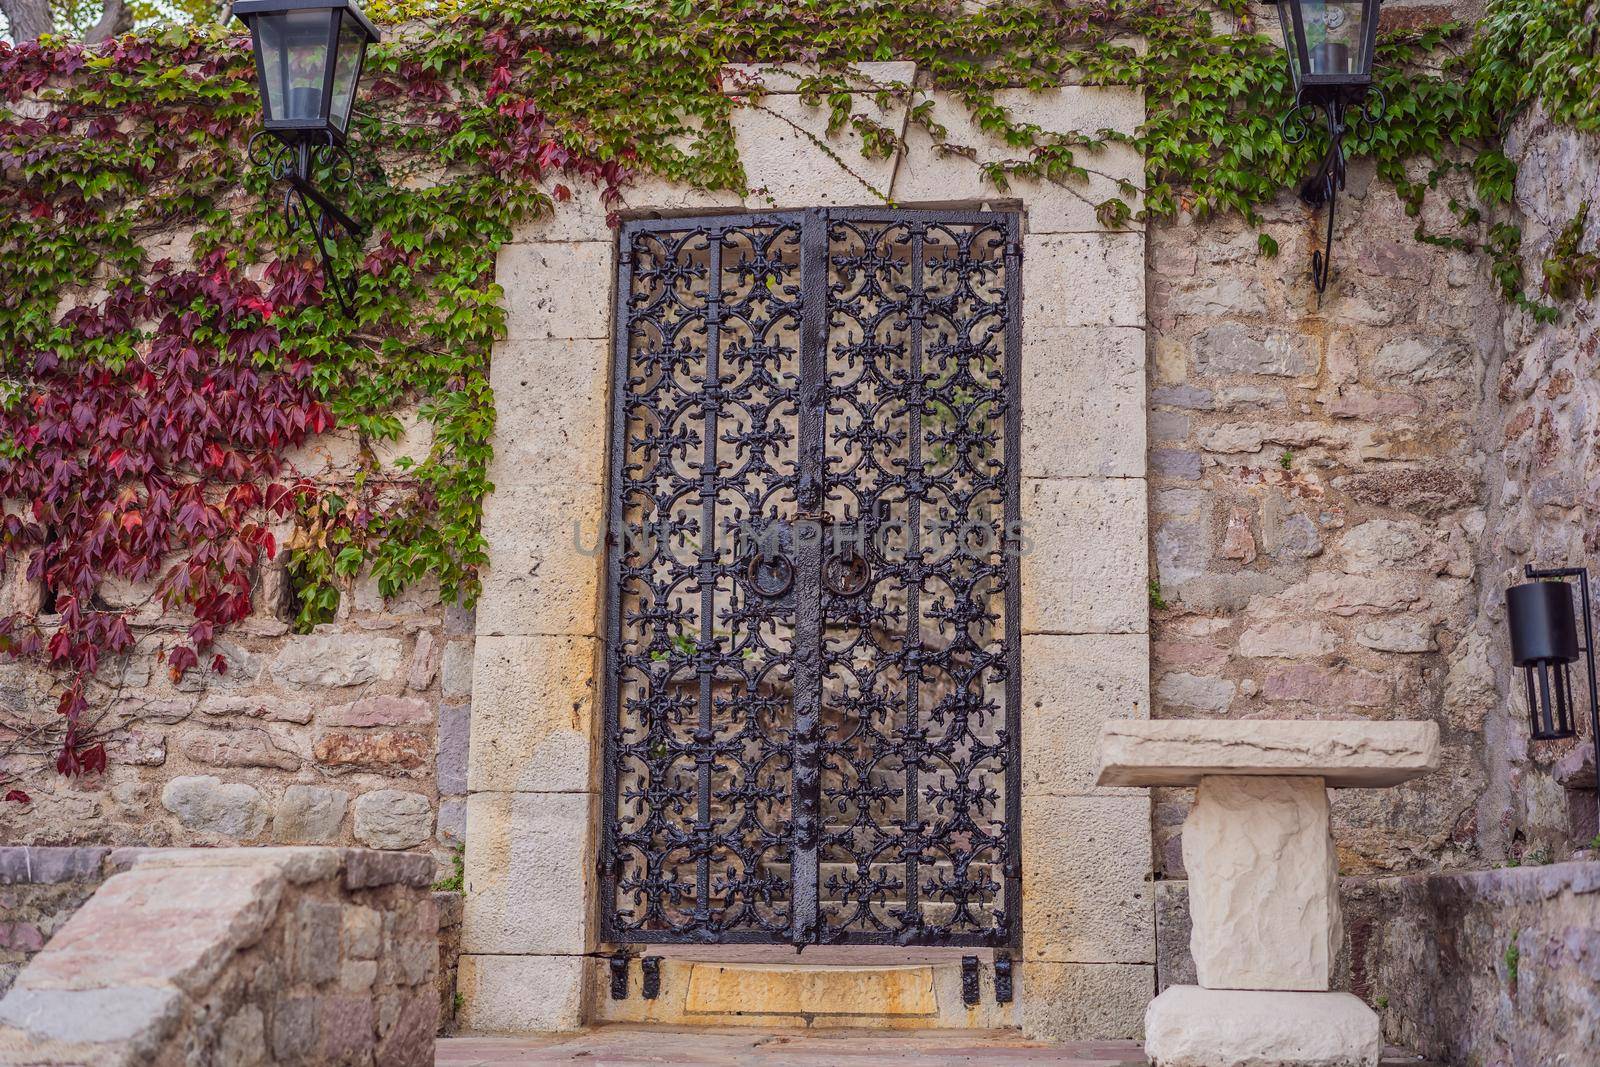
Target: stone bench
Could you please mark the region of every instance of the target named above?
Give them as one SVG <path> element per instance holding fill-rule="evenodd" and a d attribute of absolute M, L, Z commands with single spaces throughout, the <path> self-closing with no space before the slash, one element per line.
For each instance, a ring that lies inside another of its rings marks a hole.
<path fill-rule="evenodd" d="M 1328 788 L 1390 787 L 1438 768 L 1438 728 L 1432 722 L 1116 720 L 1103 725 L 1097 784 L 1112 786 L 1196 786 L 1196 801 L 1184 824 L 1182 850 L 1189 877 L 1193 951 L 1199 986 L 1171 986 L 1151 1003 L 1146 1015 L 1146 1053 L 1158 1067 L 1227 1067 L 1247 1063 L 1324 1067 L 1376 1067 L 1382 1047 L 1377 1015 L 1354 995 L 1330 991 L 1333 964 L 1343 938 L 1336 853 L 1329 827 Z"/>

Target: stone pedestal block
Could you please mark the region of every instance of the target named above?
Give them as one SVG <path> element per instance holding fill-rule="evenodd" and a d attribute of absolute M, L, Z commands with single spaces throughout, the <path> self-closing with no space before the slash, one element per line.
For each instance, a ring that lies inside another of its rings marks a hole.
<path fill-rule="evenodd" d="M 1377 1067 L 1382 1049 L 1379 1020 L 1375 1013 L 1352 994 L 1333 992 L 1275 992 L 1202 989 L 1194 986 L 1173 986 L 1156 998 L 1148 1007 L 1145 1020 L 1145 1049 L 1152 1063 L 1164 1067 Z"/>
<path fill-rule="evenodd" d="M 1321 777 L 1207 776 L 1201 780 L 1194 805 L 1184 825 L 1182 847 L 1189 876 L 1192 925 L 1191 945 L 1200 985 L 1208 989 L 1328 990 L 1335 955 L 1342 940 L 1337 881 L 1337 858 L 1330 834 L 1327 792 Z"/>

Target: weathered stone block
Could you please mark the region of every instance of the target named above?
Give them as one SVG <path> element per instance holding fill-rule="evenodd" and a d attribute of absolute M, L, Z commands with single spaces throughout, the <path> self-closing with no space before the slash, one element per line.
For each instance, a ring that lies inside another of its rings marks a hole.
<path fill-rule="evenodd" d="M 234 730 L 205 731 L 188 737 L 184 742 L 184 752 L 194 762 L 213 766 L 296 770 L 303 764 L 301 758 L 264 730 L 253 728 L 243 728 Z"/>
<path fill-rule="evenodd" d="M 396 731 L 380 733 L 335 732 L 320 733 L 313 745 L 313 753 L 317 762 L 334 774 L 360 770 L 388 773 L 424 766 L 431 754 L 431 747 L 425 734 L 414 731 Z"/>
<path fill-rule="evenodd" d="M 1024 788 L 1028 796 L 1065 795 L 1114 791 L 1095 785 L 1095 747 L 1103 724 L 1112 719 L 1147 717 L 1150 709 L 1148 636 L 1142 634 L 1119 635 L 1029 635 L 1022 638 L 1022 722 L 1021 739 Z"/>
<path fill-rule="evenodd" d="M 1151 963 L 1155 960 L 1153 896 L 1151 877 L 1149 797 L 1140 794 L 1104 797 L 1052 797 L 1025 794 L 1023 800 L 1022 850 L 1025 856 L 1022 917 L 1026 966 L 1031 968 L 1035 961 Z"/>
<path fill-rule="evenodd" d="M 439 708 L 438 721 L 436 769 L 437 789 L 442 796 L 458 796 L 466 794 L 470 735 L 471 705 L 444 705 Z"/>
<path fill-rule="evenodd" d="M 597 640 L 578 637 L 482 637 L 477 641 L 468 777 L 471 790 L 583 791 L 592 787 L 592 742 Z"/>
<path fill-rule="evenodd" d="M 351 906 L 344 909 L 341 920 L 341 930 L 344 953 L 350 958 L 358 960 L 372 960 L 377 958 L 380 949 L 382 925 L 380 912 L 372 908 L 361 906 Z"/>
<path fill-rule="evenodd" d="M 271 922 L 284 892 L 284 877 L 271 863 L 242 866 L 194 866 L 139 868 L 114 875 L 73 915 L 23 973 L 11 995 L 22 989 L 111 989 L 120 987 L 169 985 L 191 995 L 208 988 L 239 948 L 255 943 Z M 183 930 L 183 937 L 171 936 L 173 930 Z"/>
<path fill-rule="evenodd" d="M 1142 477 L 1145 472 L 1145 347 L 1143 331 L 1122 327 L 1064 329 L 1042 337 L 1031 336 L 1022 349 L 1022 407 L 1023 475 L 1029 477 Z"/>
<path fill-rule="evenodd" d="M 162 804 L 187 828 L 247 841 L 259 836 L 266 826 L 268 814 L 266 802 L 256 788 L 243 783 L 224 783 L 214 776 L 181 776 L 168 782 L 162 792 Z"/>
<path fill-rule="evenodd" d="M 314 985 L 333 980 L 340 974 L 340 937 L 343 918 L 340 904 L 313 900 L 301 900 L 289 924 L 288 947 L 292 962 L 291 973 L 296 980 Z"/>
<path fill-rule="evenodd" d="M 603 559 L 601 483 L 511 486 L 499 489 L 485 501 L 483 531 L 489 546 L 489 565 L 483 576 L 483 592 L 477 607 L 478 636 L 545 634 L 595 636 L 598 628 L 598 584 Z"/>
<path fill-rule="evenodd" d="M 102 874 L 102 864 L 111 849 L 102 847 L 45 846 L 0 846 L 0 885 L 23 884 L 39 884 L 44 885 L 86 880 L 98 881 Z"/>
<path fill-rule="evenodd" d="M 1194 338 L 1194 366 L 1197 374 L 1214 376 L 1239 375 L 1263 375 L 1297 377 L 1313 374 L 1318 367 L 1318 355 L 1309 336 L 1278 331 L 1266 331 L 1233 323 L 1223 323 L 1204 330 Z"/>
<path fill-rule="evenodd" d="M 592 485 L 603 484 L 608 453 L 607 385 L 611 363 L 610 343 L 602 338 L 568 340 L 523 338 L 497 344 L 492 357 L 490 379 L 495 398 L 497 430 L 489 476 L 495 487 L 562 482 Z"/>
<path fill-rule="evenodd" d="M 1273 992 L 1205 989 L 1192 986 L 1173 986 L 1151 1003 L 1145 1021 L 1147 1054 L 1162 1067 L 1237 1067 L 1242 1064 L 1273 1065 L 1277 1067 L 1377 1067 L 1382 1050 L 1378 1017 L 1352 994 L 1327 992 Z"/>
<path fill-rule="evenodd" d="M 1025 479 L 1022 488 L 1022 514 L 1027 540 L 1021 561 L 1023 633 L 1139 633 L 1148 632 L 1149 606 L 1147 579 L 1147 510 L 1145 484 L 1142 479 Z"/>
<path fill-rule="evenodd" d="M 321 999 L 318 1012 L 319 1036 L 317 1058 L 322 1063 L 347 1063 L 365 1061 L 375 1043 L 375 1007 L 370 996 L 326 996 Z"/>
<path fill-rule="evenodd" d="M 1338 636 L 1322 623 L 1313 620 L 1301 622 L 1278 622 L 1250 629 L 1241 635 L 1238 646 L 1239 654 L 1246 657 L 1268 657 L 1296 659 L 1326 655 L 1338 647 Z"/>
<path fill-rule="evenodd" d="M 565 338 L 606 338 L 610 332 L 611 288 L 614 248 L 609 241 L 508 244 L 501 247 L 496 264 L 496 281 L 505 292 L 507 338 L 514 339 Z"/>
<path fill-rule="evenodd" d="M 1154 992 L 1154 967 L 1143 964 L 1087 963 L 1059 963 L 1032 960 L 1020 969 L 1020 996 L 1023 1034 L 1032 1039 L 1058 1041 L 1122 1039 L 1140 1039 L 1143 1035 L 1143 1012 Z"/>
<path fill-rule="evenodd" d="M 1337 856 L 1329 829 L 1327 791 L 1322 778 L 1210 776 L 1201 779 L 1195 802 L 1183 828 L 1183 860 L 1190 880 L 1191 946 L 1201 987 L 1210 989 L 1327 991 L 1343 934 L 1338 895 Z"/>
<path fill-rule="evenodd" d="M 929 120 L 947 128 L 943 143 L 972 151 L 943 152 L 930 134 L 916 122 L 907 123 L 906 146 L 894 177 L 894 201 L 910 206 L 968 205 L 997 197 L 999 191 L 981 175 L 982 165 L 1028 159 L 1028 151 L 1009 146 L 978 128 L 965 105 L 939 93 L 930 98 Z M 1132 146 L 1109 144 L 1100 150 L 1079 149 L 1076 161 L 1093 171 L 1086 181 L 1053 182 L 1013 176 L 1007 195 L 1024 200 L 1027 230 L 1034 233 L 1091 232 L 1105 229 L 1094 213 L 1096 204 L 1119 196 L 1118 179 L 1143 183 L 1143 160 Z M 1051 133 L 1081 132 L 1091 137 L 1104 128 L 1132 134 L 1144 118 L 1142 92 L 1133 88 L 1068 86 L 1036 93 L 1023 90 L 1003 90 L 994 94 L 994 103 L 1009 110 L 1015 120 L 1035 123 Z M 1136 196 L 1129 204 L 1136 211 L 1140 203 Z"/>
<path fill-rule="evenodd" d="M 270 1023 L 273 1056 L 280 1062 L 295 1062 L 310 1054 L 315 1047 L 318 1033 L 318 1016 L 319 998 L 306 996 L 282 1000 L 275 1006 Z"/>
<path fill-rule="evenodd" d="M 431 837 L 432 809 L 428 798 L 422 794 L 392 789 L 383 789 L 362 794 L 357 798 L 354 808 L 354 837 L 371 848 L 397 850 L 411 848 L 424 843 Z"/>
<path fill-rule="evenodd" d="M 490 955 L 466 954 L 459 958 L 458 987 L 463 998 L 460 1021 L 464 1030 L 513 1033 L 576 1030 L 582 1023 L 583 956 Z"/>
<path fill-rule="evenodd" d="M 430 703 L 422 698 L 387 695 L 373 695 L 348 704 L 333 706 L 320 713 L 319 720 L 327 726 L 345 727 L 411 726 L 431 723 L 434 719 Z"/>
<path fill-rule="evenodd" d="M 1175 985 L 1195 985 L 1198 980 L 1190 947 L 1192 929 L 1188 901 L 1187 881 L 1161 880 L 1154 883 L 1156 923 L 1156 971 L 1158 992 Z"/>
<path fill-rule="evenodd" d="M 1109 785 L 1194 786 L 1208 775 L 1302 775 L 1322 778 L 1332 787 L 1368 787 L 1394 785 L 1437 769 L 1440 757 L 1438 724 L 1431 722 L 1304 720 L 1298 721 L 1132 720 L 1108 723 L 1101 732 L 1098 783 Z"/>
<path fill-rule="evenodd" d="M 345 791 L 306 785 L 291 785 L 285 791 L 274 816 L 273 840 L 284 843 L 327 844 L 337 842 L 349 803 L 349 795 Z"/>
<path fill-rule="evenodd" d="M 361 685 L 397 677 L 404 661 L 404 643 L 400 638 L 358 633 L 318 633 L 313 635 L 285 637 L 283 645 L 271 665 L 272 676 L 281 684 L 293 688 L 334 688 Z"/>
<path fill-rule="evenodd" d="M 462 935 L 463 951 L 477 953 L 581 953 L 589 950 L 592 871 L 592 795 L 580 793 L 493 793 L 474 793 L 468 799 L 471 846 L 465 854 L 465 911 Z"/>
<path fill-rule="evenodd" d="M 1024 240 L 1024 270 L 1023 325 L 1025 341 L 1038 341 L 1073 327 L 1098 326 L 1144 327 L 1145 323 L 1144 236 L 1142 232 L 1029 235 Z"/>
<path fill-rule="evenodd" d="M 714 963 L 691 963 L 683 1011 L 690 1013 L 729 1015 L 747 1013 L 758 1005 L 761 1013 L 803 1016 L 847 1010 L 852 1014 L 932 1016 L 938 1014 L 932 966 L 908 966 L 846 967 L 745 965 Z"/>
<path fill-rule="evenodd" d="M 384 1067 L 432 1067 L 435 1059 L 434 1035 L 439 1025 L 439 999 L 430 992 L 416 992 L 402 997 L 399 1010 L 394 1019 L 383 1032 L 376 1055 L 376 1062 Z"/>
<path fill-rule="evenodd" d="M 827 130 L 830 112 L 826 106 L 810 106 L 797 95 L 772 94 L 755 103 L 735 107 L 731 117 L 738 152 L 752 194 L 746 200 L 753 207 L 800 208 L 871 203 L 889 195 L 898 153 L 871 160 L 862 155 L 860 135 L 850 126 L 829 137 Z M 888 128 L 897 138 L 904 132 L 906 107 L 903 96 L 881 109 L 869 93 L 852 95 L 852 111 Z"/>
<path fill-rule="evenodd" d="M 142 987 L 92 988 L 88 989 L 14 988 L 0 1003 L 0 1025 L 17 1028 L 33 1038 L 59 1042 L 116 1043 L 135 1051 L 147 1046 L 136 1040 L 152 1030 L 161 1030 L 175 1022 L 181 1010 L 182 996 L 173 986 Z"/>
<path fill-rule="evenodd" d="M 433 880 L 434 862 L 431 856 L 355 849 L 345 852 L 345 875 L 344 884 L 347 889 L 359 889 L 390 885 L 404 885 L 418 888 L 427 887 Z"/>

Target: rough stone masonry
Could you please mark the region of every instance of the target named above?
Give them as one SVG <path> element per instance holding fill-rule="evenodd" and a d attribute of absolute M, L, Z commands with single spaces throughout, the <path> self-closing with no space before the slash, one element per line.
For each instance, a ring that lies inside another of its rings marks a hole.
<path fill-rule="evenodd" d="M 0 1002 L 0 1063 L 86 1067 L 252 1067 L 337 1064 L 424 1067 L 431 1064 L 439 1006 L 434 989 L 438 922 L 427 886 L 432 873 L 428 857 L 304 846 L 300 848 L 132 851 L 110 857 L 113 867 L 123 867 L 59 930 Z"/>

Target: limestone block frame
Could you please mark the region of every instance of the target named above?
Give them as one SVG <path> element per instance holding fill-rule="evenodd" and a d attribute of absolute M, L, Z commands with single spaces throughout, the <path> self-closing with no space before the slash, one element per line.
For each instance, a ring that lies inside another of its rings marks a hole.
<path fill-rule="evenodd" d="M 1082 158 L 1094 173 L 1087 187 L 1018 181 L 1003 196 L 980 178 L 980 163 L 1014 154 L 973 128 L 962 104 L 933 95 L 935 116 L 974 156 L 942 152 L 919 126 L 908 127 L 904 102 L 884 112 L 865 91 L 855 105 L 904 134 L 904 149 L 888 160 L 863 160 L 851 131 L 826 137 L 826 112 L 801 103 L 792 73 L 760 70 L 769 95 L 733 115 L 752 194 L 744 199 L 649 180 L 625 190 L 624 214 L 643 216 L 874 204 L 886 197 L 902 208 L 1015 207 L 1023 212 L 1022 509 L 1033 543 L 1022 564 L 1023 937 L 1014 1017 L 1031 1036 L 1139 1037 L 1144 1006 L 1154 995 L 1154 916 L 1147 792 L 1094 785 L 1095 744 L 1103 721 L 1149 716 L 1145 396 L 1145 237 L 1138 224 L 1111 232 L 1097 222 L 1093 205 L 1115 194 L 1117 179 L 1142 182 L 1142 159 L 1120 143 Z M 602 558 L 574 545 L 574 522 L 591 546 L 604 514 L 616 243 L 597 197 L 587 193 L 520 231 L 500 250 L 497 271 L 507 310 L 507 337 L 493 352 L 491 378 L 498 409 L 497 437 L 483 524 L 491 556 L 477 613 L 466 833 L 465 911 L 460 968 L 463 1025 L 485 1031 L 566 1030 L 595 1018 L 600 996 L 594 877 L 599 791 Z M 1132 89 L 1067 86 L 1047 92 L 1007 91 L 999 99 L 1018 116 L 1053 131 L 1134 130 L 1144 117 L 1142 95 Z M 865 64 L 855 69 L 870 83 L 914 81 L 911 64 Z"/>

